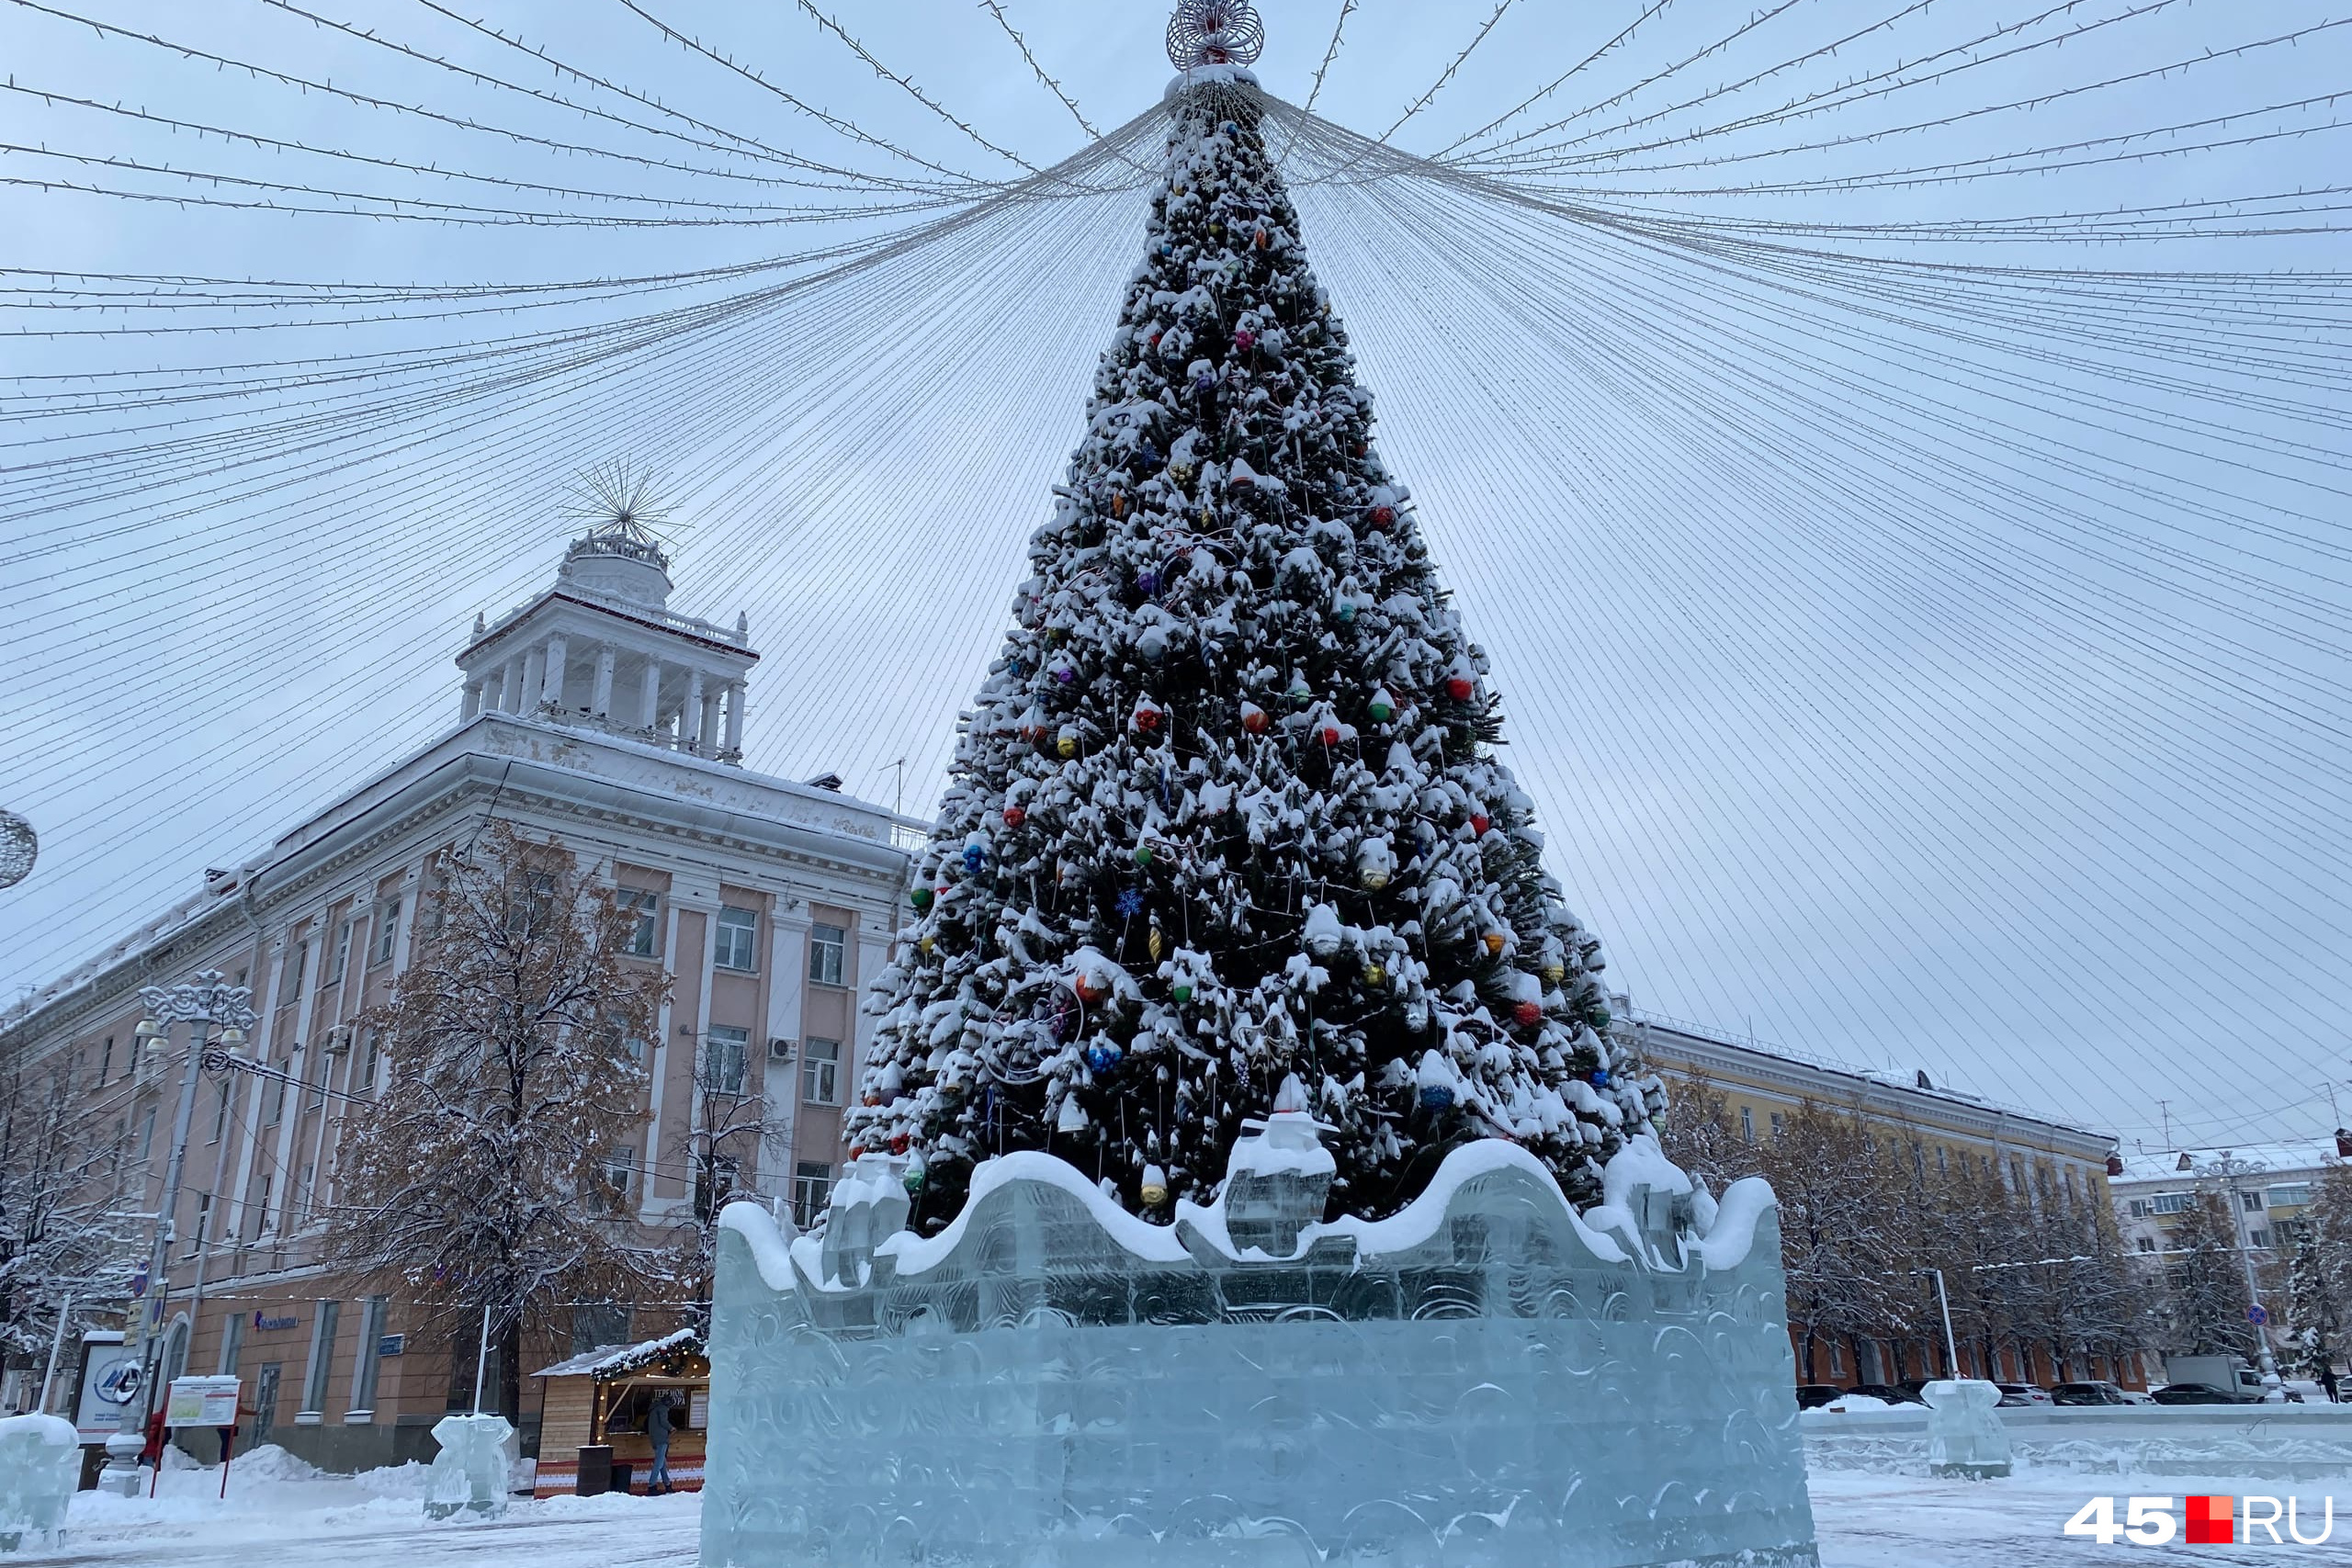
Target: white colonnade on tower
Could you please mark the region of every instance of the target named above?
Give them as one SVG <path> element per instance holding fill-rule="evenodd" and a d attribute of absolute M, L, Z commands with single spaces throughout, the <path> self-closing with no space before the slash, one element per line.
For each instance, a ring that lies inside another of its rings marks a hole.
<path fill-rule="evenodd" d="M 457 660 L 464 674 L 461 722 L 496 711 L 581 726 L 727 762 L 740 762 L 749 670 L 760 656 L 749 647 L 748 620 L 741 615 L 732 629 L 671 611 L 669 558 L 650 536 L 629 524 L 603 525 L 571 544 L 555 585 L 494 622 L 478 615 L 472 636 Z"/>

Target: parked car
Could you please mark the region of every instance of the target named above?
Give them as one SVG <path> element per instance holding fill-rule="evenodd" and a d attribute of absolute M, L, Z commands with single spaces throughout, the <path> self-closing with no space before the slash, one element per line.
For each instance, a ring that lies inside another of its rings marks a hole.
<path fill-rule="evenodd" d="M 1846 1391 L 1835 1385 L 1824 1384 L 1806 1384 L 1796 1387 L 1797 1404 L 1800 1410 L 1817 1409 L 1826 1405 L 1842 1396 Z"/>
<path fill-rule="evenodd" d="M 1905 1384 L 1860 1383 L 1849 1390 L 1849 1393 L 1871 1396 L 1890 1404 L 1925 1404 L 1924 1399 L 1916 1390 Z"/>
<path fill-rule="evenodd" d="M 2051 1400 L 2057 1405 L 2081 1406 L 2091 1405 L 2120 1406 L 2152 1403 L 2145 1395 L 2137 1395 L 2110 1382 L 2089 1381 L 2063 1382 L 2055 1385 L 2050 1390 Z"/>
<path fill-rule="evenodd" d="M 2245 1402 L 2233 1393 L 2209 1384 L 2188 1382 L 2168 1383 L 2151 1392 L 2155 1404 L 2162 1405 L 2232 1404 Z"/>
<path fill-rule="evenodd" d="M 2325 1387 L 2315 1380 L 2302 1379 L 2286 1379 L 2281 1385 L 2290 1401 L 2313 1404 L 2330 1404 Z"/>
<path fill-rule="evenodd" d="M 2045 1406 L 2053 1404 L 2050 1392 L 2031 1384 L 2013 1382 L 1996 1382 L 2001 1393 L 1998 1404 L 2004 1406 Z"/>

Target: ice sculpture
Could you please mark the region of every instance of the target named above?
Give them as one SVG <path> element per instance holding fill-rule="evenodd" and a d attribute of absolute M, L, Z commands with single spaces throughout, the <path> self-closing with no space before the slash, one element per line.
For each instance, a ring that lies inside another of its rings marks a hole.
<path fill-rule="evenodd" d="M 440 1446 L 425 1481 L 424 1509 L 430 1518 L 446 1518 L 463 1513 L 481 1517 L 498 1517 L 506 1511 L 518 1450 L 515 1429 L 502 1416 L 478 1415 L 448 1415 L 434 1426 L 433 1435 Z"/>
<path fill-rule="evenodd" d="M 1928 1454 L 1931 1474 L 1986 1479 L 2008 1476 L 2011 1472 L 2011 1449 L 2008 1436 L 1996 1408 L 2001 1396 L 1996 1385 L 1981 1380 L 1951 1380 L 1928 1382 L 1921 1393 L 1929 1408 Z"/>
<path fill-rule="evenodd" d="M 15 1551 L 26 1543 L 26 1538 L 39 1533 L 50 1546 L 58 1544 L 71 1500 L 77 1485 L 81 1460 L 74 1423 L 50 1415 L 28 1415 L 0 1419 L 0 1551 Z"/>
<path fill-rule="evenodd" d="M 1530 1153 L 1496 1140 L 1453 1150 L 1418 1201 L 1384 1221 L 1318 1221 L 1314 1131 L 1302 1111 L 1279 1111 L 1237 1146 L 1217 1203 L 1179 1204 L 1171 1226 L 1127 1214 L 1071 1166 L 1041 1152 L 1012 1153 L 979 1168 L 964 1211 L 940 1235 L 883 1234 L 904 1161 L 864 1156 L 822 1238 L 795 1237 L 758 1204 L 724 1211 L 711 1348 L 715 1376 L 702 1530 L 706 1568 L 865 1563 L 1181 1568 L 1378 1563 L 1383 1568 L 1619 1568 L 1668 1563 L 1815 1564 L 1773 1200 L 1762 1180 L 1735 1182 L 1718 1206 L 1640 1139 L 1609 1168 L 1606 1202 L 1580 1217 Z"/>

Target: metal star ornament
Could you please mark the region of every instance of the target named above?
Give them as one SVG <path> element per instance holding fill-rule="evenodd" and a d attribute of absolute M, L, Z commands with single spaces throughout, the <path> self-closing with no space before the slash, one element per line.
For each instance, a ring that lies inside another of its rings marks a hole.
<path fill-rule="evenodd" d="M 1242 0 L 1180 0 L 1167 32 L 1167 49 L 1171 62 L 1182 72 L 1204 65 L 1248 65 L 1259 59 L 1264 45 L 1264 27 L 1254 6 Z"/>

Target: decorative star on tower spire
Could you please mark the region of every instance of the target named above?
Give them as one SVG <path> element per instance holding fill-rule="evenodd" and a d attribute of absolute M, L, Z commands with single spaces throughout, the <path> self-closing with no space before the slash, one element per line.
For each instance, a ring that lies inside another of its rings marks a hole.
<path fill-rule="evenodd" d="M 1202 65 L 1249 64 L 1259 59 L 1264 44 L 1264 27 L 1255 8 L 1245 0 L 1180 0 L 1167 31 L 1167 51 L 1178 70 L 1188 71 Z"/>

